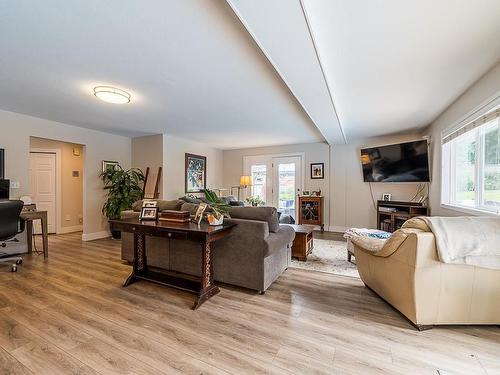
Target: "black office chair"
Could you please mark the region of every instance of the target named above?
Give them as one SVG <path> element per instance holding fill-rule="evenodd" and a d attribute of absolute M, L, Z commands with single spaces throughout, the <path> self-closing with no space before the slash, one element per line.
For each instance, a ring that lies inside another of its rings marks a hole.
<path fill-rule="evenodd" d="M 23 206 L 23 202 L 19 200 L 0 200 L 0 249 L 7 246 L 6 242 L 13 241 L 17 241 L 16 236 L 24 231 L 25 221 L 20 218 L 20 216 Z M 12 272 L 17 272 L 17 266 L 22 263 L 22 258 L 17 254 L 11 254 L 0 251 L 0 262 L 14 262 L 11 267 Z"/>

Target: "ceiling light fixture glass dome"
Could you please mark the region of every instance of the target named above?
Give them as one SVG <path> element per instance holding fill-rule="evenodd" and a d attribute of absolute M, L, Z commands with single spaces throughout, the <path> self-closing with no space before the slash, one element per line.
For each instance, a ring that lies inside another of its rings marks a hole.
<path fill-rule="evenodd" d="M 94 95 L 98 98 L 106 102 L 116 104 L 125 104 L 131 102 L 131 95 L 127 92 L 123 90 L 114 87 L 108 86 L 96 86 L 94 89 Z"/>

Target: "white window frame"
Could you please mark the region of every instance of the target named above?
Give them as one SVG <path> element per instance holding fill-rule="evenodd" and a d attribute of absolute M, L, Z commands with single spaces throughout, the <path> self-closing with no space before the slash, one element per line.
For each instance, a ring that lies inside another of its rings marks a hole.
<path fill-rule="evenodd" d="M 484 138 L 479 130 L 474 130 L 476 133 L 476 163 L 474 172 L 475 194 L 475 207 L 463 205 L 455 201 L 455 152 L 455 147 L 451 147 L 452 140 L 448 143 L 443 143 L 444 138 L 459 129 L 476 119 L 486 114 L 499 105 L 500 105 L 500 91 L 465 116 L 459 121 L 442 132 L 441 143 L 441 207 L 472 215 L 500 216 L 500 208 L 482 205 L 484 181 L 483 177 L 484 173 Z"/>

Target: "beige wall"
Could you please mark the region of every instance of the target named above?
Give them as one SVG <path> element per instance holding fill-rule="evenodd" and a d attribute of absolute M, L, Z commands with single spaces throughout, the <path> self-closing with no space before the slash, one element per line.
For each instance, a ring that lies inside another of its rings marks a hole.
<path fill-rule="evenodd" d="M 40 138 L 30 137 L 30 144 L 31 149 L 35 148 L 40 149 L 53 149 L 60 150 L 61 160 L 61 217 L 59 218 L 62 228 L 72 228 L 72 231 L 78 231 L 83 229 L 83 180 L 84 158 L 84 146 L 77 144 L 70 143 Z M 80 151 L 80 156 L 73 155 L 73 148 L 78 148 Z M 79 171 L 79 177 L 73 177 L 73 171 Z"/>
<path fill-rule="evenodd" d="M 168 135 L 163 135 L 163 164 L 164 170 L 163 197 L 166 199 L 175 199 L 185 195 L 185 153 L 190 153 L 205 156 L 207 157 L 207 188 L 217 188 L 221 187 L 223 179 L 223 152 L 206 144 L 192 141 L 186 139 Z"/>
<path fill-rule="evenodd" d="M 410 135 L 376 137 L 352 141 L 346 145 L 333 145 L 331 153 L 331 204 L 330 208 L 331 222 L 330 229 L 334 231 L 342 231 L 350 227 L 359 227 L 376 228 L 376 213 L 370 192 L 370 187 L 368 183 L 363 182 L 362 170 L 360 160 L 360 149 L 362 148 L 397 143 L 421 139 L 420 134 L 408 134 Z M 412 183 L 371 183 L 374 200 L 381 199 L 382 193 L 392 193 L 392 200 L 410 200 L 417 191 L 418 184 Z"/>
<path fill-rule="evenodd" d="M 465 214 L 463 213 L 441 207 L 441 132 L 445 129 L 455 124 L 466 116 L 470 112 L 500 91 L 500 62 L 481 78 L 464 93 L 435 120 L 427 131 L 431 138 L 431 143 L 433 159 L 432 178 L 430 197 L 430 205 L 432 210 L 432 214 L 438 216 L 460 216 Z"/>
<path fill-rule="evenodd" d="M 163 167 L 163 135 L 159 134 L 155 135 L 133 138 L 132 141 L 132 167 L 141 169 L 145 174 L 147 166 L 156 174 L 159 167 Z M 163 189 L 161 188 L 163 183 L 163 178 L 160 178 L 160 199 L 163 195 Z"/>
<path fill-rule="evenodd" d="M 6 158 L 6 177 L 20 183 L 20 189 L 12 189 L 11 194 L 12 198 L 30 194 L 29 181 L 29 161 L 30 137 L 48 138 L 73 143 L 85 145 L 84 184 L 84 216 L 83 239 L 88 240 L 106 236 L 108 232 L 108 222 L 101 214 L 101 210 L 105 197 L 102 182 L 99 177 L 102 167 L 102 160 L 116 160 L 125 168 L 129 168 L 131 164 L 131 142 L 130 138 L 82 128 L 6 111 L 0 111 L 0 148 L 5 148 Z"/>
<path fill-rule="evenodd" d="M 245 156 L 266 155 L 274 155 L 300 153 L 305 153 L 304 189 L 308 191 L 321 189 L 323 195 L 325 200 L 325 225 L 329 226 L 330 185 L 329 162 L 329 146 L 325 143 L 311 143 L 307 144 L 301 144 L 242 149 L 230 150 L 224 151 L 223 174 L 223 186 L 226 188 L 239 185 L 239 179 L 243 172 L 243 159 Z M 310 163 L 323 162 L 325 165 L 325 179 L 319 180 L 314 180 L 310 179 Z"/>

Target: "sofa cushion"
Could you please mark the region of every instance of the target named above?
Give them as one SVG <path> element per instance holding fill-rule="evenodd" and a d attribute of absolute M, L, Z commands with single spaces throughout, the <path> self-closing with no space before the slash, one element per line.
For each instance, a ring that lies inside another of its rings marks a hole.
<path fill-rule="evenodd" d="M 232 218 L 252 220 L 263 221 L 267 222 L 269 227 L 269 232 L 276 233 L 279 229 L 279 225 L 277 209 L 274 207 L 231 207 L 229 213 Z"/>
<path fill-rule="evenodd" d="M 184 202 L 180 200 L 162 200 L 156 199 L 157 205 L 159 209 L 159 211 L 168 210 L 180 210 L 181 207 Z M 142 207 L 143 203 L 143 200 L 138 200 L 133 204 L 132 209 L 135 211 L 140 211 Z M 152 200 L 154 199 L 149 199 Z"/>
<path fill-rule="evenodd" d="M 201 198 L 190 194 L 191 195 L 186 195 L 182 197 L 181 197 L 178 199 L 184 201 L 182 202 L 198 204 L 204 201 Z"/>
<path fill-rule="evenodd" d="M 190 215 L 195 215 L 198 208 L 199 204 L 195 203 L 183 203 L 181 206 L 180 210 L 182 211 L 186 211 L 190 212 Z"/>

